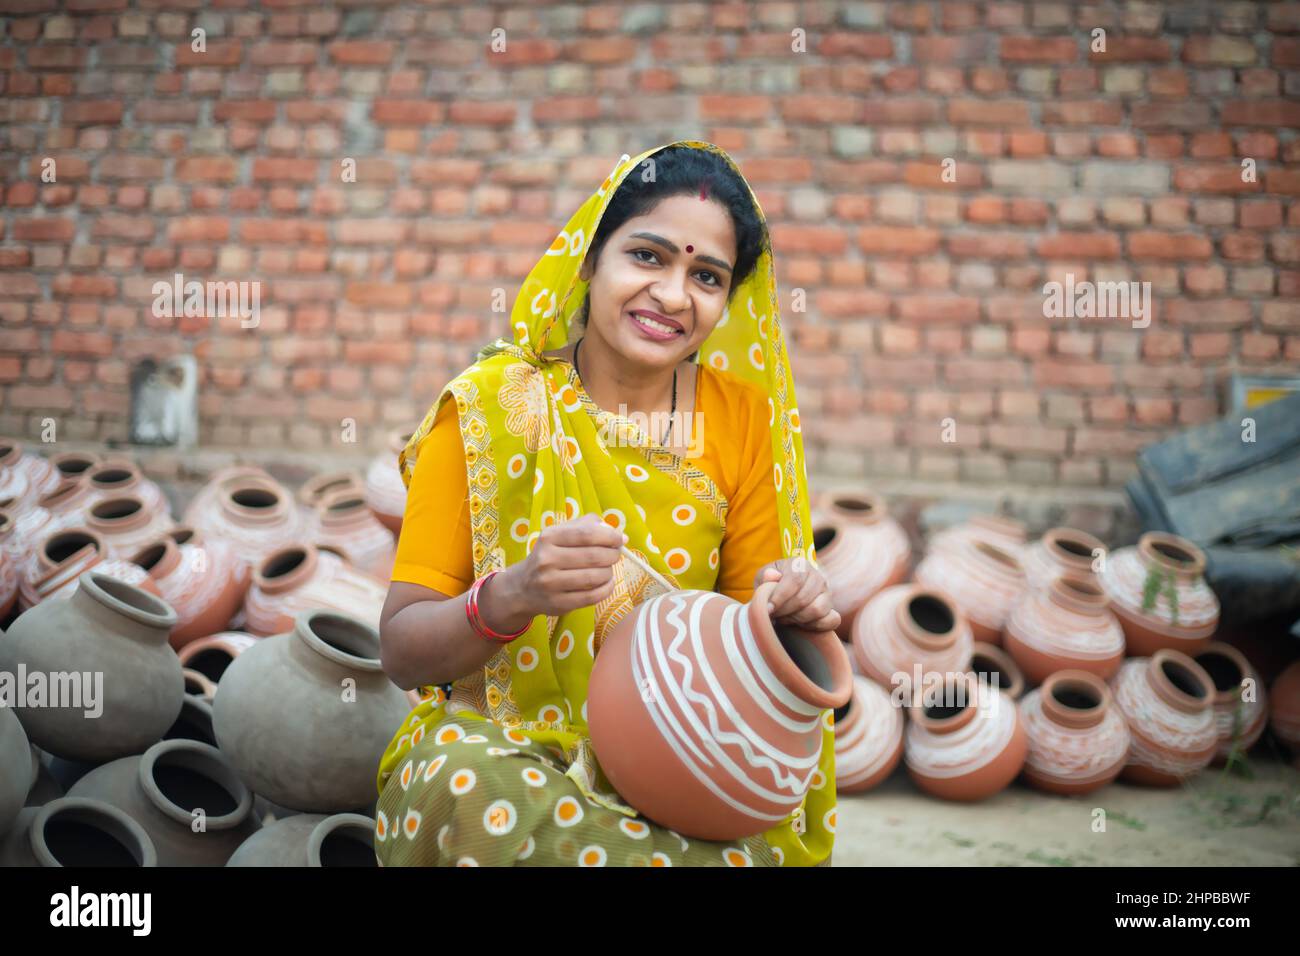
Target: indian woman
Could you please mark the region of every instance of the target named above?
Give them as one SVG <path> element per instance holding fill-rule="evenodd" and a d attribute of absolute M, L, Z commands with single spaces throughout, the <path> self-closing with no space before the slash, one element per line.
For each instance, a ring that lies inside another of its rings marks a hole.
<path fill-rule="evenodd" d="M 419 690 L 421 701 L 396 731 L 379 765 L 375 847 L 381 865 L 651 865 L 827 865 L 832 848 L 836 806 L 831 712 L 824 713 L 821 755 L 802 806 L 761 834 L 728 843 L 694 839 L 660 826 L 624 802 L 602 773 L 587 732 L 588 677 L 607 633 L 640 599 L 649 580 L 671 588 L 711 590 L 747 603 L 759 585 L 774 580 L 768 611 L 778 624 L 817 632 L 839 626 L 825 580 L 815 563 L 799 411 L 781 327 L 768 228 L 756 198 L 731 157 L 713 144 L 687 140 L 626 156 L 574 214 L 527 276 L 512 306 L 510 335 L 495 340 L 443 390 L 398 457 L 408 499 L 381 629 L 383 666 L 399 687 Z"/>

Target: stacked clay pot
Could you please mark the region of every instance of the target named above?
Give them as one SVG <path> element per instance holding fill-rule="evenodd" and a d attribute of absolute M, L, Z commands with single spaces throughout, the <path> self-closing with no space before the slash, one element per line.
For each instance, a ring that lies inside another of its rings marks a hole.
<path fill-rule="evenodd" d="M 982 642 L 974 642 L 966 670 L 971 673 L 979 680 L 1004 692 L 1013 700 L 1019 700 L 1025 692 L 1027 685 L 1025 677 L 1015 660 L 1004 650 L 998 646 Z"/>
<path fill-rule="evenodd" d="M 1174 649 L 1186 654 L 1195 654 L 1210 643 L 1219 619 L 1219 601 L 1204 579 L 1205 555 L 1195 544 L 1177 536 L 1160 532 L 1149 532 L 1141 536 L 1136 547 L 1119 549 L 1110 555 L 1100 576 L 1102 586 L 1124 630 L 1129 655 L 1149 657 L 1162 648 Z"/>
<path fill-rule="evenodd" d="M 350 492 L 364 499 L 364 480 L 359 473 L 352 471 L 336 471 L 317 474 L 305 481 L 298 491 L 296 498 L 305 532 L 309 538 L 313 538 L 319 529 L 317 510 L 322 503 L 337 492 Z"/>
<path fill-rule="evenodd" d="M 101 536 L 107 549 L 108 557 L 128 560 L 144 546 L 170 529 L 174 524 L 168 512 L 150 512 L 141 498 L 127 495 L 103 498 L 91 506 L 85 523 L 88 528 Z"/>
<path fill-rule="evenodd" d="M 607 635 L 591 672 L 587 708 L 592 746 L 603 771 L 619 794 L 648 818 L 683 835 L 708 840 L 733 840 L 760 833 L 792 814 L 817 778 L 824 731 L 832 729 L 833 710 L 850 701 L 853 679 L 842 643 L 833 631 L 812 633 L 775 624 L 765 609 L 776 582 L 757 587 L 748 605 L 714 592 L 681 590 L 659 595 L 634 607 Z"/>
<path fill-rule="evenodd" d="M 258 827 L 251 813 L 253 797 L 215 747 L 189 740 L 166 740 L 153 744 L 141 754 L 125 757 L 99 766 L 80 779 L 67 795 L 99 800 L 124 812 L 145 830 L 155 848 L 160 866 L 221 866 Z M 202 826 L 196 826 L 196 810 L 201 813 Z"/>
<path fill-rule="evenodd" d="M 1236 648 L 1226 643 L 1212 642 L 1194 656 L 1194 660 L 1204 669 L 1214 685 L 1213 705 L 1218 741 L 1213 764 L 1224 765 L 1235 748 L 1244 754 L 1258 741 L 1267 723 L 1268 713 L 1268 697 L 1262 681 L 1245 656 Z"/>
<path fill-rule="evenodd" d="M 1010 517 L 998 515 L 976 515 L 962 522 L 935 533 L 928 543 L 928 551 L 943 550 L 965 541 L 982 540 L 994 545 L 1009 553 L 1018 557 L 1026 546 L 1027 536 L 1024 524 Z"/>
<path fill-rule="evenodd" d="M 299 814 L 278 820 L 247 839 L 225 865 L 232 867 L 374 867 L 378 865 L 374 847 L 376 832 L 376 820 L 359 814 L 338 814 L 331 816 L 312 814 Z"/>
<path fill-rule="evenodd" d="M 1113 696 L 1129 727 L 1132 742 L 1122 777 L 1136 783 L 1154 786 L 1174 786 L 1208 766 L 1216 753 L 1218 737 L 1213 707 L 1214 688 L 1209 676 L 1193 659 L 1177 651 L 1162 649 L 1150 657 L 1133 658 L 1125 661 L 1112 683 Z"/>
<path fill-rule="evenodd" d="M 97 500 L 84 479 L 65 480 L 59 487 L 35 500 L 32 506 L 16 514 L 14 546 L 19 550 L 19 560 L 25 567 L 29 565 L 43 541 L 62 530 L 84 525 L 90 506 Z"/>
<path fill-rule="evenodd" d="M 869 599 L 885 588 L 901 583 L 907 575 L 910 559 L 910 547 L 905 532 L 888 514 L 882 498 L 866 491 L 853 494 L 828 495 L 822 501 L 814 521 L 813 541 L 818 565 L 829 586 L 833 607 L 842 616 L 838 633 L 843 640 L 851 640 L 854 619 Z"/>
<path fill-rule="evenodd" d="M 902 757 L 905 722 L 902 709 L 894 704 L 889 693 L 873 681 L 860 676 L 854 676 L 852 696 L 849 703 L 835 712 L 835 785 L 838 793 L 856 793 L 868 791 L 887 778 L 893 771 Z"/>
<path fill-rule="evenodd" d="M 258 642 L 259 638 L 243 632 L 225 631 L 189 642 L 179 650 L 178 656 L 183 668 L 197 673 L 208 680 L 212 686 L 210 698 L 215 696 L 216 689 L 228 668 L 238 656 Z"/>
<path fill-rule="evenodd" d="M 213 541 L 185 526 L 178 526 L 139 549 L 131 558 L 132 562 L 144 569 L 157 586 L 161 594 L 177 613 L 177 623 L 169 637 L 172 647 L 178 650 L 195 639 L 224 630 L 242 605 L 249 583 L 246 567 L 225 544 Z"/>
<path fill-rule="evenodd" d="M 1109 688 L 1095 673 L 1078 670 L 1061 670 L 1049 676 L 1040 687 L 1029 692 L 1018 704 L 1028 740 L 1028 752 L 1024 768 L 1024 780 L 1041 790 L 1066 795 L 1083 794 L 1097 789 L 1115 780 L 1125 766 L 1130 746 L 1130 734 L 1123 716 L 1115 706 Z"/>
<path fill-rule="evenodd" d="M 71 451 L 57 453 L 49 457 L 50 464 L 56 468 L 63 480 L 79 479 L 102 463 L 100 456 L 92 452 L 82 451 Z"/>
<path fill-rule="evenodd" d="M 942 594 L 913 585 L 905 584 L 885 589 L 868 602 L 856 619 L 852 636 L 853 653 L 862 674 L 888 690 L 900 687 L 914 691 L 924 675 L 964 671 L 969 661 L 973 642 L 970 628 L 961 614 Z"/>
<path fill-rule="evenodd" d="M 258 566 L 245 600 L 244 607 L 246 628 L 254 634 L 265 636 L 286 632 L 301 611 L 315 608 L 330 609 L 356 617 L 377 628 L 388 587 L 379 580 L 353 568 L 336 553 L 308 545 L 295 545 L 273 552 Z"/>
<path fill-rule="evenodd" d="M 45 601 L 20 616 L 0 641 L 0 671 L 58 673 L 71 667 L 81 674 L 102 674 L 102 683 L 95 681 L 98 715 L 89 716 L 83 706 L 36 706 L 14 707 L 31 743 L 52 755 L 73 760 L 100 762 L 138 753 L 162 736 L 179 715 L 185 691 L 180 662 L 166 641 L 176 613 L 158 597 L 94 570 L 82 574 L 76 589 L 67 600 Z"/>
<path fill-rule="evenodd" d="M 939 798 L 958 801 L 979 801 L 1005 789 L 1021 771 L 1027 755 L 1027 738 L 1014 701 L 1004 693 L 993 691 L 968 673 L 949 674 L 937 684 L 939 700 L 909 707 L 903 759 L 910 775 L 920 789 Z"/>
<path fill-rule="evenodd" d="M 213 705 L 214 727 L 220 750 L 249 789 L 278 805 L 306 812 L 329 813 L 364 807 L 374 801 L 377 754 L 382 754 L 395 728 L 405 719 L 410 708 L 406 694 L 389 680 L 381 667 L 378 630 L 358 620 L 328 611 L 308 611 L 297 617 L 292 631 L 257 641 L 234 659 L 220 679 Z"/>
<path fill-rule="evenodd" d="M 251 465 L 229 465 L 216 470 L 209 479 L 193 496 L 183 515 L 183 523 L 187 525 L 203 525 L 214 519 L 213 513 L 219 499 L 229 492 L 231 486 L 236 486 L 251 482 L 256 483 L 261 482 L 270 483 L 278 488 L 282 487 L 272 476 L 259 466 Z"/>
<path fill-rule="evenodd" d="M 314 519 L 316 529 L 315 542 L 319 547 L 335 551 L 357 570 L 385 581 L 391 578 L 395 556 L 395 542 L 391 531 L 377 519 L 358 490 L 345 489 L 328 492 L 318 504 Z"/>
<path fill-rule="evenodd" d="M 145 511 L 151 514 L 161 514 L 170 516 L 171 510 L 169 502 L 156 483 L 146 478 L 136 464 L 127 459 L 119 458 L 110 458 L 84 473 L 92 495 L 92 504 L 106 498 L 134 497 L 140 500 Z"/>
<path fill-rule="evenodd" d="M 1049 530 L 1038 540 L 1024 549 L 1020 558 L 1030 588 L 1047 588 L 1058 576 L 1067 575 L 1078 578 L 1095 579 L 1094 564 L 1104 561 L 1108 549 L 1099 539 L 1085 532 L 1065 527 L 1057 527 Z"/>
<path fill-rule="evenodd" d="M 407 490 L 398 467 L 398 457 L 412 433 L 396 431 L 389 434 L 387 441 L 387 448 L 372 460 L 366 472 L 365 481 L 365 500 L 377 518 L 396 536 L 400 532 L 405 509 Z"/>
<path fill-rule="evenodd" d="M 300 513 L 287 489 L 269 477 L 241 467 L 220 477 L 200 491 L 185 513 L 185 524 L 208 538 L 228 545 L 251 572 L 274 551 L 299 542 L 302 535 L 302 522 Z"/>
<path fill-rule="evenodd" d="M 0 706 L 0 835 L 4 834 L 13 824 L 24 804 L 35 779 L 36 771 L 33 753 L 20 721 L 9 706 Z"/>
<path fill-rule="evenodd" d="M 38 807 L 25 808 L 0 844 L 0 867 L 154 867 L 158 865 L 158 856 L 151 840 L 143 827 L 124 812 L 101 801 L 79 797 L 62 797 Z"/>
<path fill-rule="evenodd" d="M 19 561 L 15 554 L 16 548 L 11 548 L 14 525 L 14 520 L 9 512 L 0 509 L 0 620 L 5 619 L 13 607 L 17 597 L 19 578 Z"/>
<path fill-rule="evenodd" d="M 1297 765 L 1300 766 L 1300 660 L 1289 665 L 1275 680 L 1270 690 L 1269 724 L 1278 740 L 1289 750 Z"/>
<path fill-rule="evenodd" d="M 1124 634 L 1116 617 L 1109 611 L 1107 599 L 1094 579 L 1063 574 L 1054 578 L 1044 589 L 1027 589 L 1009 614 L 1004 635 L 1003 646 L 1017 663 L 1031 685 L 1042 684 L 1050 674 L 1063 669 L 1078 669 L 1091 672 L 1108 681 L 1119 669 L 1125 654 Z"/>
<path fill-rule="evenodd" d="M 968 621 L 975 638 L 986 643 L 999 644 L 1009 611 L 1026 588 L 1024 573 L 1015 554 L 979 537 L 969 537 L 939 548 L 932 548 L 916 569 L 915 579 L 918 584 L 945 593 Z"/>
<path fill-rule="evenodd" d="M 13 499 L 20 502 L 24 499 L 34 500 L 56 488 L 62 480 L 58 470 L 40 455 L 25 452 L 21 443 L 8 438 L 0 440 L 0 500 Z"/>
<path fill-rule="evenodd" d="M 20 609 L 26 610 L 48 599 L 62 599 L 71 597 L 82 574 L 92 569 L 155 595 L 161 593 L 146 571 L 129 561 L 110 557 L 103 537 L 87 528 L 74 526 L 48 536 L 19 581 L 18 602 Z"/>

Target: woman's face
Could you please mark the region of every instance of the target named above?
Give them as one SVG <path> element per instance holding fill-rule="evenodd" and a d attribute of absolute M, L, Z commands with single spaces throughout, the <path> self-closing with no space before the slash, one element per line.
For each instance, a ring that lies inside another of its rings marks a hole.
<path fill-rule="evenodd" d="M 584 263 L 579 277 L 589 281 L 588 333 L 595 330 L 612 349 L 633 363 L 670 369 L 699 349 L 721 319 L 727 300 L 737 252 L 734 226 L 729 212 L 718 202 L 693 195 L 678 195 L 663 200 L 646 215 L 630 219 L 614 232 L 602 248 L 594 273 L 590 257 Z M 648 312 L 676 330 L 669 334 L 645 327 L 633 317 L 636 312 Z"/>

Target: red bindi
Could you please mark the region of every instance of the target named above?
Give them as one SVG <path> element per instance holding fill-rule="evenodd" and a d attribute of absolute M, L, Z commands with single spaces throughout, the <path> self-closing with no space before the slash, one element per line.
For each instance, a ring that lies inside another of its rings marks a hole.
<path fill-rule="evenodd" d="M 693 251 L 693 246 L 688 244 L 686 247 L 686 252 L 688 253 L 692 253 Z"/>

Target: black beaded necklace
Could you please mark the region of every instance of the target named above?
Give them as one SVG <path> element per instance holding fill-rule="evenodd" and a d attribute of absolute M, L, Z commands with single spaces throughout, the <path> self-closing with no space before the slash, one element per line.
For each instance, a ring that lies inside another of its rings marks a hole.
<path fill-rule="evenodd" d="M 670 417 L 668 427 L 660 439 L 659 444 L 666 447 L 666 441 L 675 421 L 677 402 L 677 370 L 675 366 L 673 373 L 672 398 Z M 573 365 L 581 381 L 583 377 L 578 362 L 578 354 L 581 343 L 585 335 L 575 343 L 573 358 Z"/>

